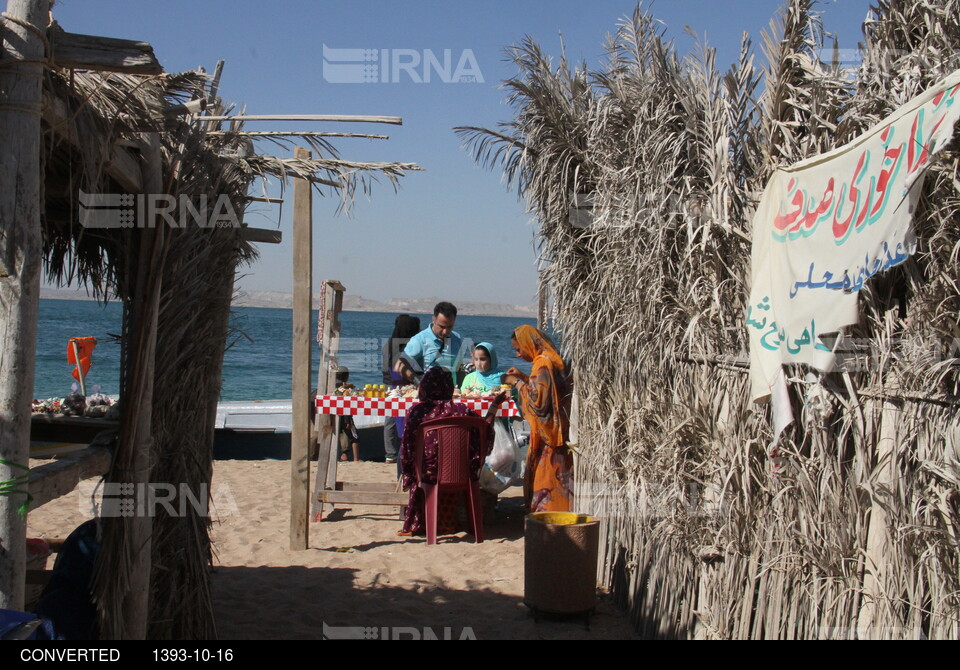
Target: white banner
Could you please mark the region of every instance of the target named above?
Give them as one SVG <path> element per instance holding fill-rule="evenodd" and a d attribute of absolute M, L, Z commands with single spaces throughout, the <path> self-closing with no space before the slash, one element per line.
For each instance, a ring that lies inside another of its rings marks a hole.
<path fill-rule="evenodd" d="M 869 278 L 908 259 L 917 246 L 910 226 L 924 171 L 933 156 L 949 142 L 960 113 L 960 69 L 850 143 L 835 150 L 777 171 L 767 184 L 753 222 L 752 286 L 746 321 L 750 337 L 752 394 L 755 401 L 773 396 L 776 435 L 792 420 L 782 368 L 783 363 L 804 363 L 826 372 L 832 369 L 835 357 L 823 337 L 858 322 L 857 294 Z"/>

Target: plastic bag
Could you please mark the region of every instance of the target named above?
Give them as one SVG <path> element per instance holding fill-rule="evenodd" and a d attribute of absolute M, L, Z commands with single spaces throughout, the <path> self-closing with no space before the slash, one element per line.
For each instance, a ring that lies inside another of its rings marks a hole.
<path fill-rule="evenodd" d="M 518 453 L 517 443 L 512 431 L 510 430 L 505 421 L 498 420 L 494 422 L 495 437 L 493 448 L 487 459 L 487 463 L 494 472 L 505 473 L 517 459 Z"/>
<path fill-rule="evenodd" d="M 493 449 L 487 458 L 485 464 L 480 473 L 480 485 L 482 489 L 494 494 L 498 494 L 510 486 L 522 481 L 523 460 L 518 442 L 513 431 L 505 421 L 499 420 L 494 422 L 495 437 Z"/>

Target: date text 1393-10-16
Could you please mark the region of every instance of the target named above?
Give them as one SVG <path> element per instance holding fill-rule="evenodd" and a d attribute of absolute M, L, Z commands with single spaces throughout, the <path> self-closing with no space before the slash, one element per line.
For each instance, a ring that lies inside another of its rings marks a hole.
<path fill-rule="evenodd" d="M 166 649 L 153 649 L 154 662 L 184 662 L 188 661 L 215 662 L 219 661 L 228 662 L 233 661 L 233 649 L 201 648 L 166 648 Z"/>

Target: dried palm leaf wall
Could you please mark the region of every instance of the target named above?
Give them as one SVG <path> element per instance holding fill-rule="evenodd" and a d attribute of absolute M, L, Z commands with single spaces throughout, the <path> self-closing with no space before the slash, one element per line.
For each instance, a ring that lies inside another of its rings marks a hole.
<path fill-rule="evenodd" d="M 313 136 L 275 140 L 283 147 L 300 140 L 317 152 L 312 160 L 287 159 L 257 154 L 237 123 L 224 131 L 210 122 L 171 117 L 163 111 L 178 103 L 210 96 L 208 79 L 199 73 L 146 77 L 73 73 L 67 76 L 54 71 L 47 74 L 47 86 L 83 139 L 79 144 L 63 144 L 64 129 L 48 129 L 47 184 L 59 188 L 46 194 L 45 250 L 48 273 L 56 281 L 85 283 L 100 298 L 116 296 L 125 302 L 120 404 L 124 407 L 120 441 L 110 482 L 150 482 L 168 503 L 154 506 L 152 522 L 148 620 L 143 625 L 130 621 L 130 600 L 135 590 L 136 556 L 132 530 L 140 517 L 104 519 L 104 541 L 96 590 L 106 638 L 142 636 L 158 639 L 207 639 L 217 637 L 208 582 L 211 561 L 210 524 L 219 511 L 207 508 L 216 483 L 211 481 L 215 413 L 221 385 L 223 353 L 227 347 L 229 311 L 237 265 L 255 256 L 238 227 L 202 227 L 190 216 L 173 226 L 160 222 L 155 233 L 137 229 L 93 229 L 80 227 L 76 219 L 78 193 L 122 193 L 125 189 L 108 176 L 104 168 L 117 141 L 139 146 L 146 132 L 159 138 L 158 181 L 144 191 L 197 200 L 204 195 L 211 206 L 224 195 L 242 222 L 248 186 L 257 178 L 294 176 L 328 184 L 340 183 L 339 201 L 347 204 L 358 187 L 368 190 L 379 174 L 395 186 L 400 176 L 415 165 L 395 163 L 357 163 L 341 160 L 329 142 Z M 149 313 L 151 279 L 160 276 L 155 355 L 144 361 L 144 343 L 150 338 Z M 147 463 L 137 462 L 135 426 L 149 425 L 150 454 Z M 144 409 L 132 397 L 143 392 L 144 369 L 153 367 L 152 404 Z M 216 114 L 225 112 L 218 99 L 211 99 Z M 137 412 L 150 412 L 144 425 Z"/>
<path fill-rule="evenodd" d="M 216 635 L 209 581 L 209 567 L 212 560 L 209 530 L 216 511 L 207 507 L 211 492 L 215 412 L 221 389 L 223 353 L 227 346 L 229 314 L 236 267 L 253 256 L 250 246 L 241 240 L 239 229 L 231 226 L 206 228 L 180 221 L 186 227 L 173 230 L 166 253 L 158 318 L 153 424 L 155 463 L 150 481 L 163 485 L 173 494 L 170 507 L 158 507 L 153 523 L 153 556 L 148 637 L 155 639 L 214 639 Z M 171 152 L 167 159 L 169 183 L 167 191 L 176 196 L 207 196 L 210 204 L 223 194 L 229 197 L 232 210 L 242 219 L 247 189 L 253 179 L 230 160 L 224 160 L 223 155 L 238 152 L 245 144 L 237 137 L 207 138 L 205 124 L 183 125 L 178 133 L 171 133 Z M 203 87 L 194 93 L 198 98 L 206 94 Z"/>
<path fill-rule="evenodd" d="M 610 41 L 608 66 L 596 73 L 554 64 L 530 41 L 513 51 L 520 74 L 508 83 L 517 117 L 497 131 L 461 128 L 480 161 L 501 165 L 537 216 L 557 327 L 577 378 L 579 416 L 578 505 L 604 519 L 608 539 L 601 551 L 601 579 L 629 611 L 641 633 L 653 637 L 813 638 L 914 637 L 956 638 L 960 629 L 960 468 L 956 362 L 960 290 L 957 152 L 948 150 L 931 170 L 916 224 L 922 247 L 913 260 L 874 282 L 861 294 L 862 324 L 851 334 L 860 350 L 843 373 L 820 378 L 792 368 L 796 422 L 781 443 L 778 468 L 766 451 L 771 437 L 767 407 L 749 402 L 744 320 L 750 269 L 750 218 L 771 169 L 841 145 L 954 68 L 946 59 L 960 48 L 957 2 L 881 2 L 866 29 L 864 65 L 854 79 L 824 61 L 823 32 L 809 1 L 794 0 L 764 41 L 765 70 L 755 68 L 747 39 L 739 62 L 721 76 L 706 46 L 682 60 L 664 40 L 653 17 L 639 8 Z M 571 193 L 591 193 L 595 220 L 588 228 L 570 225 Z"/>
<path fill-rule="evenodd" d="M 146 633 L 152 638 L 183 639 L 215 636 L 207 573 L 210 564 L 209 517 L 204 513 L 210 486 L 214 417 L 221 381 L 221 370 L 236 265 L 254 255 L 237 228 L 202 228 L 191 220 L 179 228 L 162 227 L 161 236 L 140 228 L 116 229 L 83 228 L 76 219 L 78 193 L 121 193 L 129 190 L 111 179 L 104 168 L 117 141 L 141 147 L 146 132 L 157 138 L 158 152 L 154 166 L 142 149 L 144 172 L 157 171 L 153 184 L 144 183 L 144 192 L 209 198 L 211 204 L 225 194 L 242 220 L 245 192 L 254 175 L 232 159 L 247 143 L 234 135 L 207 141 L 205 124 L 190 124 L 163 114 L 170 105 L 206 95 L 208 79 L 197 73 L 150 77 L 50 72 L 47 76 L 48 89 L 77 131 L 51 126 L 48 133 L 47 192 L 45 211 L 45 256 L 50 277 L 61 282 L 81 281 L 100 298 L 117 297 L 124 303 L 121 403 L 124 408 L 121 437 L 110 481 L 131 482 L 131 468 L 142 467 L 131 452 L 137 440 L 122 437 L 138 424 L 137 411 L 149 411 L 152 432 L 149 481 L 178 491 L 170 503 L 177 514 L 169 515 L 165 506 L 158 506 L 151 545 L 150 616 L 140 633 L 125 618 L 136 551 L 130 544 L 132 518 L 104 518 L 104 549 L 101 555 L 97 592 L 106 638 Z M 149 299 L 150 276 L 161 276 L 154 363 L 147 364 L 139 353 L 152 327 L 141 322 Z M 140 408 L 131 400 L 143 385 L 143 365 L 154 367 L 152 407 Z M 61 141 L 72 134 L 81 140 L 76 144 Z M 188 505 L 181 494 L 186 490 L 194 494 Z"/>

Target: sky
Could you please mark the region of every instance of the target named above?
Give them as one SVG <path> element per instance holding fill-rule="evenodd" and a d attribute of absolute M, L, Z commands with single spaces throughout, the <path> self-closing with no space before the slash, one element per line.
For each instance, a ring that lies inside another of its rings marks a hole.
<path fill-rule="evenodd" d="M 530 36 L 555 58 L 564 44 L 569 59 L 597 68 L 604 62 L 603 40 L 636 5 L 631 1 L 507 0 L 463 2 L 431 0 L 334 2 L 277 0 L 271 3 L 242 0 L 57 0 L 53 14 L 65 31 L 150 42 L 166 72 L 204 68 L 211 73 L 219 59 L 226 61 L 218 94 L 249 114 L 323 114 L 400 116 L 402 126 L 354 123 L 248 122 L 247 130 L 305 130 L 386 134 L 390 140 L 342 139 L 334 141 L 344 160 L 413 162 L 425 169 L 402 178 L 397 192 L 385 179 L 375 184 L 369 197 L 359 192 L 348 214 L 337 214 L 338 196 L 314 197 L 314 291 L 324 279 L 340 279 L 349 294 L 375 299 L 437 297 L 449 300 L 529 304 L 535 303 L 537 267 L 535 223 L 516 194 L 503 185 L 500 172 L 478 167 L 451 128 L 464 125 L 492 128 L 513 117 L 500 83 L 517 73 L 503 50 Z M 658 0 L 648 4 L 682 55 L 693 51 L 695 40 L 684 32 L 687 25 L 717 50 L 717 65 L 722 71 L 737 59 L 742 33 L 748 31 L 756 47 L 782 2 L 771 0 Z M 240 290 L 292 292 L 292 189 L 286 190 L 284 206 L 261 204 L 248 209 L 244 221 L 255 227 L 281 229 L 284 240 L 280 245 L 259 244 L 260 260 L 241 271 Z M 836 35 L 841 49 L 856 50 L 869 0 L 835 0 L 819 4 L 826 30 Z M 291 155 L 272 144 L 259 142 L 258 151 L 283 156 Z M 375 81 L 363 82 L 363 65 L 376 67 L 366 72 Z M 267 196 L 280 197 L 278 184 L 271 184 Z"/>

